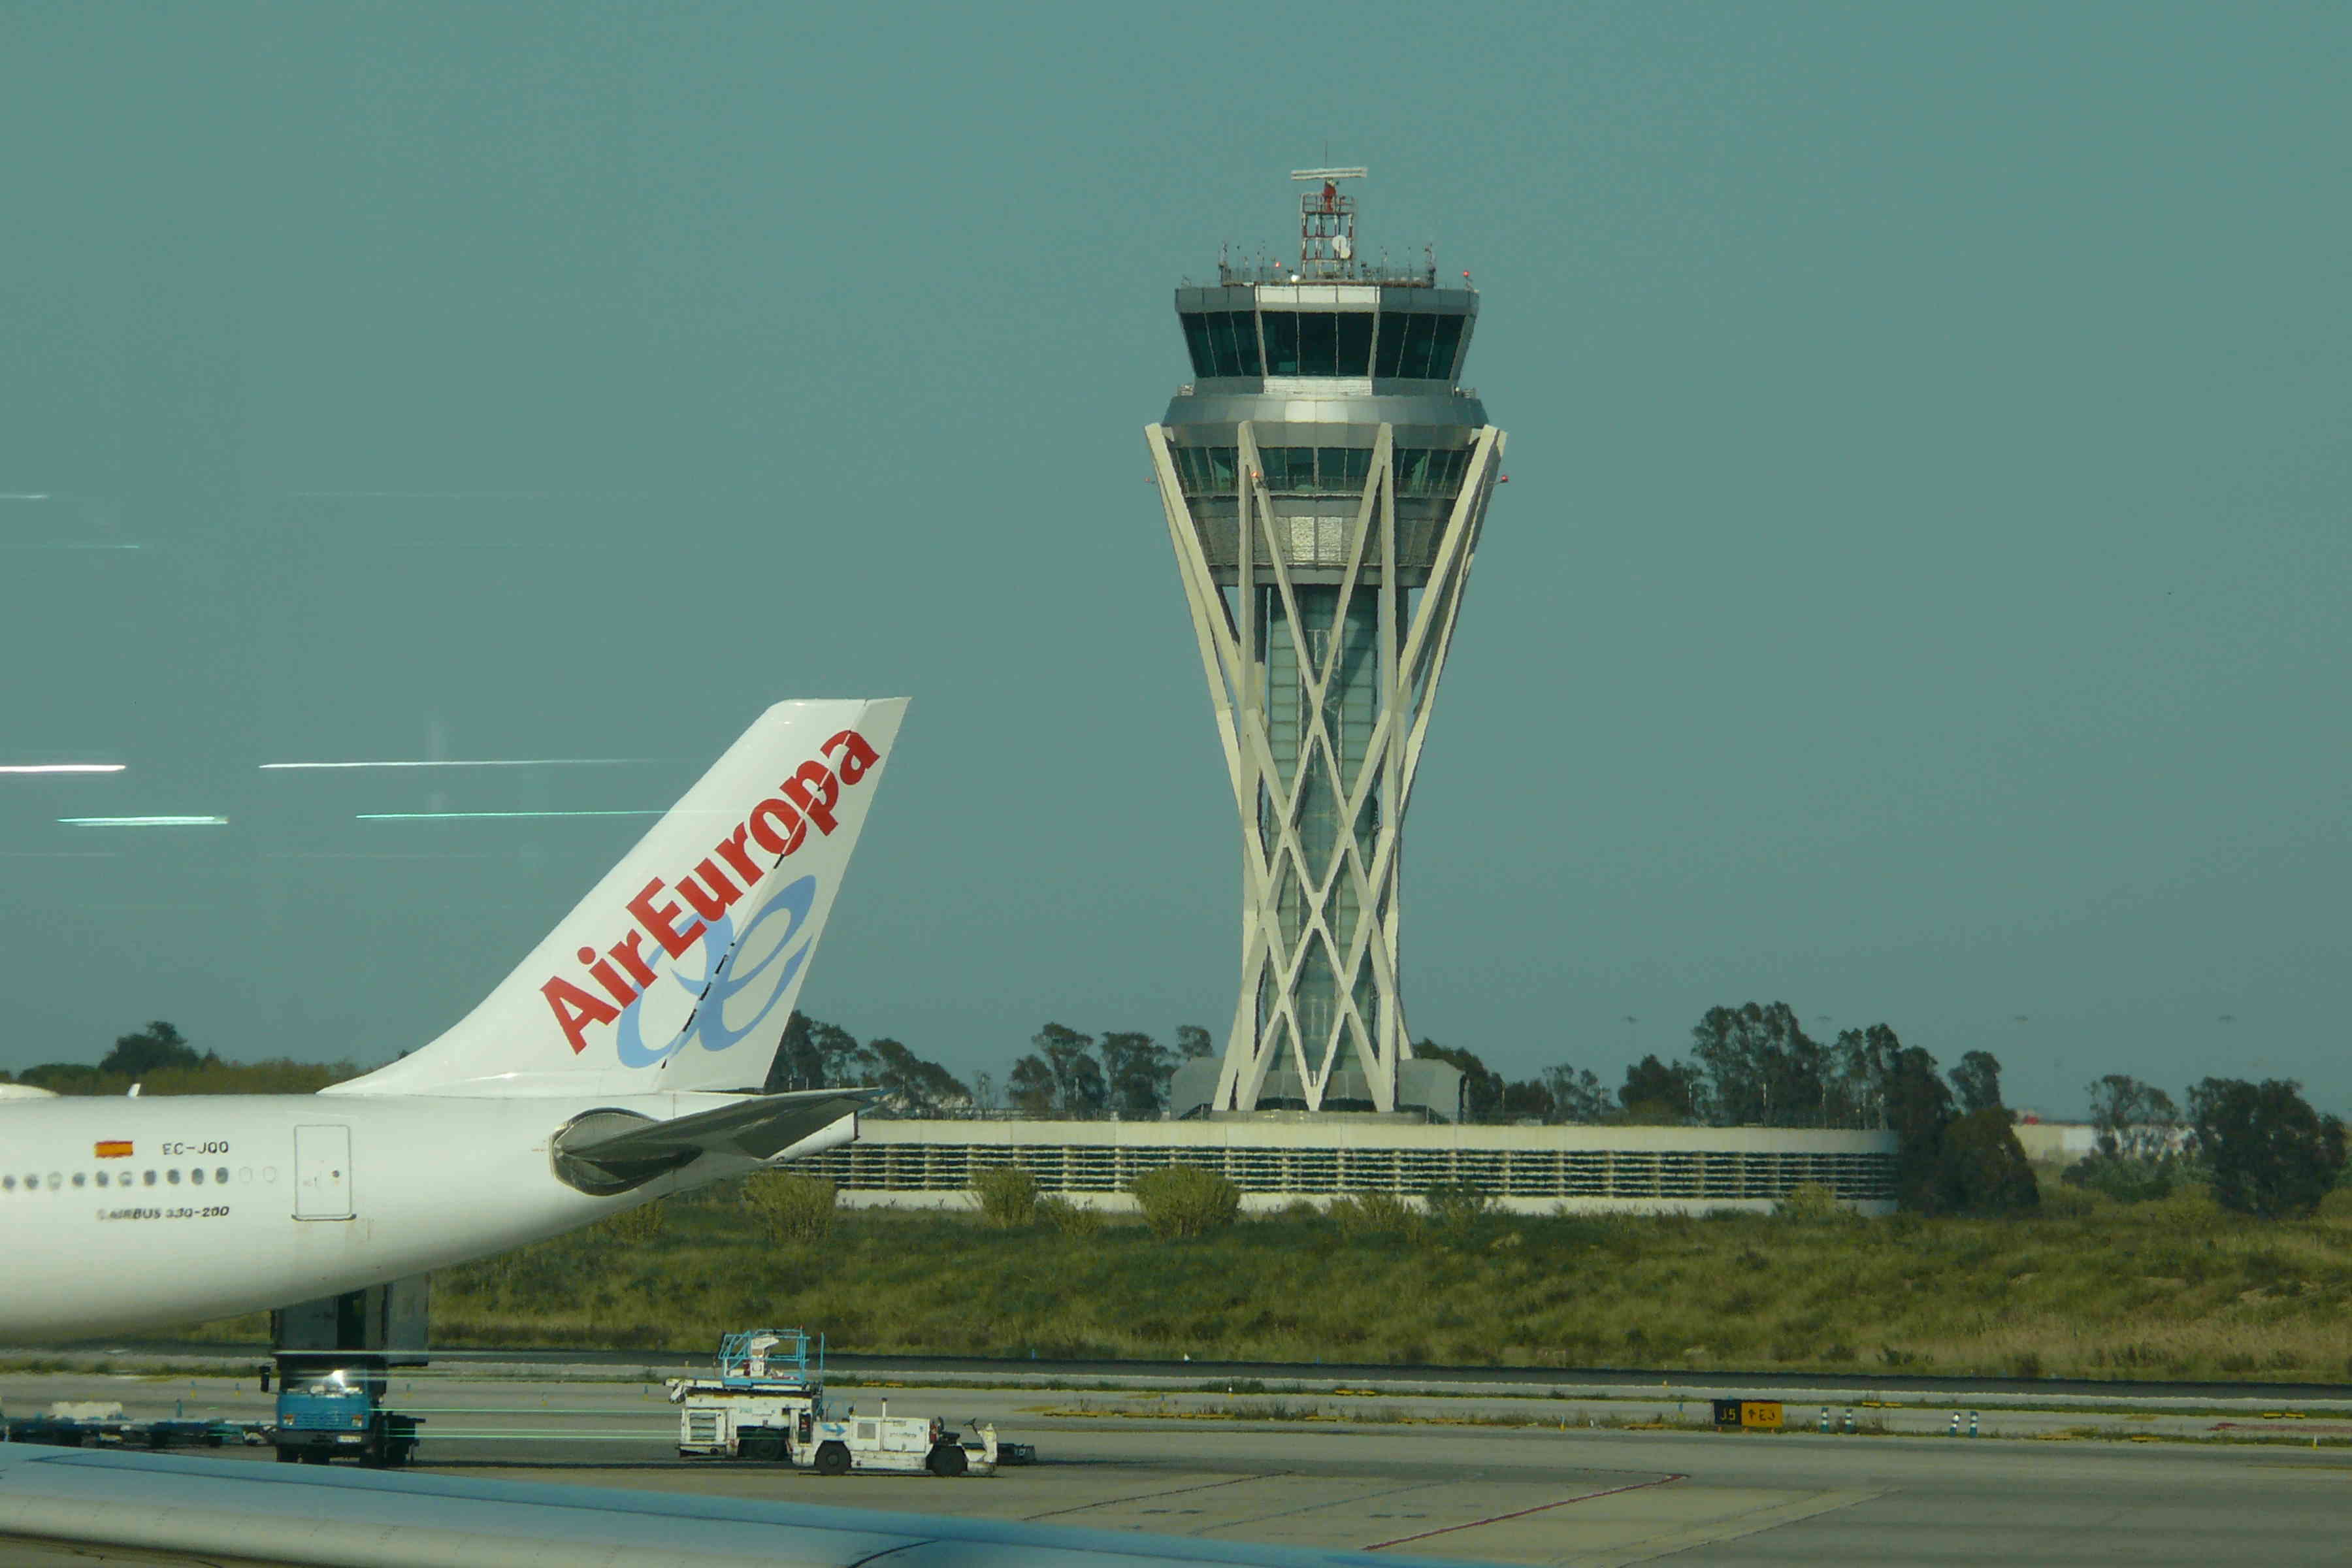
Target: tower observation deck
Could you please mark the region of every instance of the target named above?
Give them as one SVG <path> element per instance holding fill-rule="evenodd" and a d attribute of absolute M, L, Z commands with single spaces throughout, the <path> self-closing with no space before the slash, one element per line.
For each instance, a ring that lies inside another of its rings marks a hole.
<path fill-rule="evenodd" d="M 1356 247 L 1354 198 L 1339 188 L 1365 170 L 1304 170 L 1298 265 L 1221 271 L 1216 286 L 1179 288 L 1174 303 L 1194 373 L 1146 437 L 1203 664 L 1242 832 L 1241 989 L 1210 1109 L 1390 1111 L 1427 1100 L 1416 1092 L 1399 981 L 1401 830 L 1505 442 L 1475 394 L 1458 384 L 1479 311 L 1475 289 L 1438 287 L 1433 265 L 1406 276 L 1364 263 Z"/>

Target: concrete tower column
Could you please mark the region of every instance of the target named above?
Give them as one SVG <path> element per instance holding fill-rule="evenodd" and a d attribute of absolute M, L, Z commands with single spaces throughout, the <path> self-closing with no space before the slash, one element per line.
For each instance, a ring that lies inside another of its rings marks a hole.
<path fill-rule="evenodd" d="M 1410 1047 L 1400 988 L 1401 830 L 1505 442 L 1459 377 L 1478 313 L 1475 289 L 1437 288 L 1433 265 L 1404 275 L 1360 261 L 1355 247 L 1353 199 L 1337 187 L 1363 170 L 1305 170 L 1299 265 L 1221 270 L 1217 286 L 1179 289 L 1175 301 L 1195 374 L 1145 434 L 1205 671 L 1242 830 L 1241 987 L 1212 1109 L 1394 1111 Z"/>

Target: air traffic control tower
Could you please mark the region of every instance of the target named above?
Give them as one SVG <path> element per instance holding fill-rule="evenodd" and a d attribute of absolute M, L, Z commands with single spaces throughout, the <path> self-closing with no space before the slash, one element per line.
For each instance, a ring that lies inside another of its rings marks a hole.
<path fill-rule="evenodd" d="M 1220 269 L 1216 286 L 1179 288 L 1175 303 L 1194 373 L 1146 437 L 1207 678 L 1242 832 L 1241 991 L 1208 1110 L 1390 1112 L 1422 1105 L 1453 1115 L 1456 1074 L 1444 1063 L 1412 1063 L 1400 986 L 1401 831 L 1506 439 L 1460 379 L 1479 308 L 1472 288 L 1439 288 L 1433 262 L 1410 272 L 1365 262 L 1357 244 L 1355 199 L 1339 188 L 1364 169 L 1304 170 L 1298 262 Z"/>

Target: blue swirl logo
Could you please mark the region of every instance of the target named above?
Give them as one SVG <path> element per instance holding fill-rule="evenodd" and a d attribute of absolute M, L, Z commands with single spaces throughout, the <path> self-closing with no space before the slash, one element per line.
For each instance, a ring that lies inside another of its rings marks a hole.
<path fill-rule="evenodd" d="M 803 965 L 810 951 L 807 926 L 817 887 L 814 876 L 805 876 L 780 889 L 737 933 L 730 915 L 707 923 L 701 941 L 702 973 L 695 976 L 681 975 L 674 966 L 665 978 L 700 1000 L 679 1034 L 659 1047 L 646 1045 L 639 1019 L 646 997 L 641 995 L 622 1012 L 615 1035 L 620 1061 L 630 1068 L 656 1066 L 694 1041 L 710 1052 L 728 1050 L 752 1034 L 765 1021 Z M 743 952 L 757 949 L 759 933 L 781 912 L 790 922 L 748 966 L 741 962 Z M 730 1026 L 730 1012 L 741 1013 L 747 994 L 758 998 L 749 1016 Z"/>

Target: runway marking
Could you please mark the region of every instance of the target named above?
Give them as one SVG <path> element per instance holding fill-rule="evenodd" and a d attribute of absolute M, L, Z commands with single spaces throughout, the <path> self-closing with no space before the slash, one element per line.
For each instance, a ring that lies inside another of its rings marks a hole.
<path fill-rule="evenodd" d="M 1438 1536 L 1526 1517 L 1562 1507 L 1634 1491 L 1642 1490 L 1688 1479 L 1687 1474 L 1676 1473 L 1649 1480 L 1620 1486 L 1532 1507 L 1368 1545 L 1360 1550 L 1376 1551 L 1430 1539 Z"/>
<path fill-rule="evenodd" d="M 1595 1568 L 1622 1568 L 1709 1545 L 1758 1534 L 1824 1513 L 1836 1511 L 1886 1494 L 1882 1490 L 1832 1489 L 1816 1492 L 1784 1502 L 1747 1510 L 1719 1520 L 1692 1523 L 1608 1551 L 1574 1560 Z"/>
<path fill-rule="evenodd" d="M 1086 1503 L 1024 1516 L 1029 1521 L 1046 1519 L 1060 1515 L 1097 1510 L 1117 1504 L 1140 1501 L 1150 1499 L 1181 1495 L 1286 1476 L 1293 1472 L 1276 1471 L 1230 1478 L 1222 1480 L 1097 1500 Z"/>
<path fill-rule="evenodd" d="M 1242 1528 L 1276 1519 L 1291 1518 L 1300 1514 L 1339 1508 L 1356 1508 L 1368 1503 L 1454 1484 L 1446 1480 L 1428 1480 L 1395 1487 L 1385 1490 L 1368 1492 L 1343 1499 L 1321 1499 L 1266 1513 L 1224 1521 L 1210 1528 L 1222 1530 Z"/>

